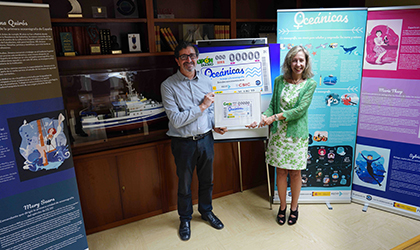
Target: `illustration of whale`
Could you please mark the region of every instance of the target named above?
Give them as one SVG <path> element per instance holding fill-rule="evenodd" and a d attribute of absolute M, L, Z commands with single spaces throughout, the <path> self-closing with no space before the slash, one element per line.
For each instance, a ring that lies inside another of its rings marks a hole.
<path fill-rule="evenodd" d="M 342 45 L 339 46 L 342 47 L 345 52 L 346 55 L 347 53 L 350 54 L 357 48 L 357 46 L 353 46 L 353 47 L 346 48 Z"/>

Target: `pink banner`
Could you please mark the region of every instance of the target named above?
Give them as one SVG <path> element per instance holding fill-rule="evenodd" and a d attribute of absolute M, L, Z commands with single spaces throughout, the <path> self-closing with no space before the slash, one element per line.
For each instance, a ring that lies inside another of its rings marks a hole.
<path fill-rule="evenodd" d="M 420 9 L 394 9 L 396 10 L 376 11 L 369 11 L 366 32 L 367 30 L 366 41 L 363 77 L 380 77 L 404 79 L 420 79 Z"/>

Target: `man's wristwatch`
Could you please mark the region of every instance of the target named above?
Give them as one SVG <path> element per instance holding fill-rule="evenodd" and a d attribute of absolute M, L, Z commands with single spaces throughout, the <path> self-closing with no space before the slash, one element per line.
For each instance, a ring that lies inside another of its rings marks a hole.
<path fill-rule="evenodd" d="M 274 117 L 275 121 L 279 121 L 279 119 L 276 113 L 275 115 L 274 113 Z"/>

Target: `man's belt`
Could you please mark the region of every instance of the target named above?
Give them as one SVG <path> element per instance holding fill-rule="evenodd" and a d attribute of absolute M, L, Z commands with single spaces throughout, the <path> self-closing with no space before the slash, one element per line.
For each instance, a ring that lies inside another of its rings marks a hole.
<path fill-rule="evenodd" d="M 212 133 L 212 130 L 209 130 L 208 132 L 201 134 L 189 137 L 175 137 L 173 138 L 182 139 L 191 140 L 195 141 L 203 139 L 205 137 L 211 133 Z"/>

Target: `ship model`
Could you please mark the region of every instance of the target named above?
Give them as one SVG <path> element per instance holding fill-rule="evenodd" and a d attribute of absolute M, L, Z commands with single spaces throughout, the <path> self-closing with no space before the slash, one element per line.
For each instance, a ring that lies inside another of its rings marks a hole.
<path fill-rule="evenodd" d="M 137 93 L 133 87 L 133 83 L 129 77 L 124 79 L 127 86 L 128 91 L 125 96 L 121 98 L 117 101 L 111 102 L 112 105 L 109 110 L 109 113 L 105 114 L 97 114 L 93 112 L 80 111 L 82 127 L 84 129 L 99 129 L 104 128 L 108 131 L 120 131 L 140 128 L 146 125 L 162 120 L 166 118 L 166 114 L 164 109 L 162 103 L 145 98 L 143 95 Z"/>

